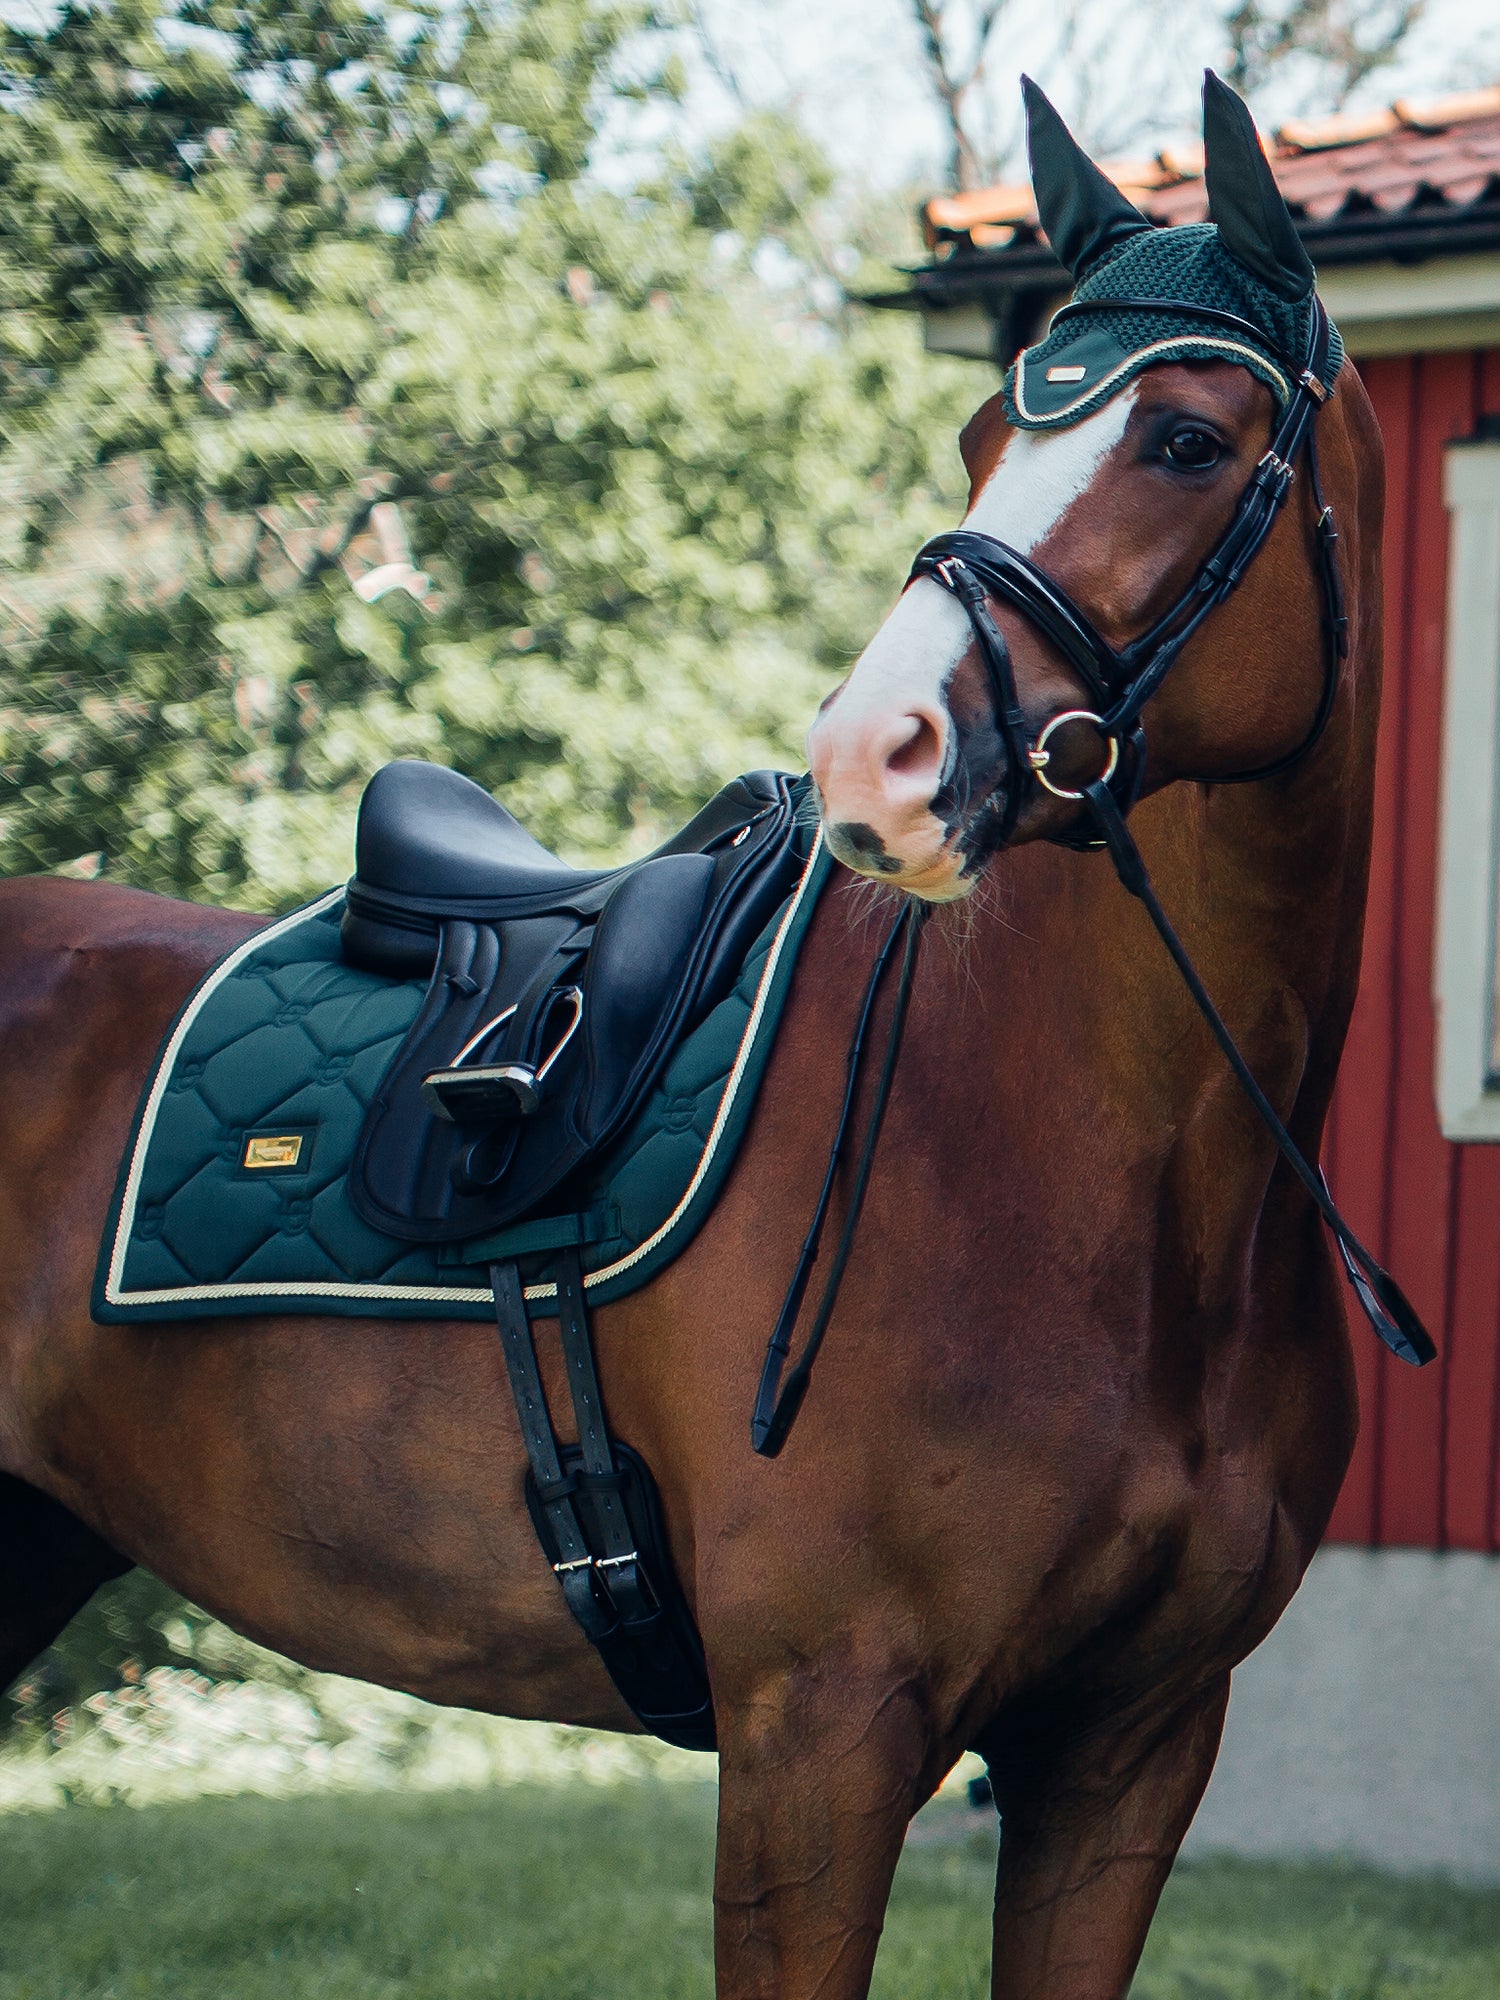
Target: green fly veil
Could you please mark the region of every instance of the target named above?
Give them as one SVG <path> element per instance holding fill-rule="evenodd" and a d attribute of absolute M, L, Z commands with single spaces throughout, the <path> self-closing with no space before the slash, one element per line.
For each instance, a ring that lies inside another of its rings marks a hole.
<path fill-rule="evenodd" d="M 1017 358 L 1004 383 L 1005 409 L 1012 423 L 1034 430 L 1066 425 L 1090 415 L 1151 364 L 1177 360 L 1232 360 L 1268 384 L 1283 408 L 1311 337 L 1315 272 L 1271 171 L 1247 108 L 1235 92 L 1209 71 L 1202 92 L 1209 223 L 1158 228 L 1137 210 L 1082 151 L 1045 95 L 1031 79 L 1023 78 L 1032 176 L 1041 224 L 1056 255 L 1075 278 L 1074 302 L 1091 310 L 1067 317 Z M 1322 376 L 1330 388 L 1343 359 L 1342 343 L 1334 329 Z M 1257 331 L 1257 339 L 1224 327 L 1211 313 L 1231 313 Z M 1159 300 L 1176 309 L 1154 315 L 1139 302 Z M 1200 321 L 1180 308 L 1209 308 Z M 1109 301 L 1132 301 L 1111 313 Z"/>

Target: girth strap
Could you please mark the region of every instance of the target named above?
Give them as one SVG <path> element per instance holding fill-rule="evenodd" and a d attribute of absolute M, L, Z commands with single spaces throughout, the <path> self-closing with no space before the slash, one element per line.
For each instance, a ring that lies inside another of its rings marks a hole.
<path fill-rule="evenodd" d="M 673 1565 L 654 1482 L 643 1458 L 609 1434 L 595 1366 L 578 1251 L 572 1249 L 559 1255 L 557 1287 L 562 1350 L 580 1443 L 559 1446 L 543 1388 L 520 1275 L 514 1260 L 488 1267 L 505 1363 L 530 1468 L 527 1496 L 534 1526 L 559 1582 L 568 1609 L 597 1652 L 619 1693 L 646 1729 L 683 1748 L 715 1748 L 714 1716 L 703 1648 Z"/>
<path fill-rule="evenodd" d="M 1155 893 L 1139 849 L 1107 785 L 1098 780 L 1085 790 L 1086 803 L 1125 889 L 1141 901 L 1241 1087 L 1286 1160 L 1318 1208 L 1336 1240 L 1347 1275 L 1377 1336 L 1401 1359 L 1420 1367 L 1435 1357 L 1436 1348 L 1417 1313 L 1394 1280 L 1354 1235 L 1331 1197 L 1325 1176 L 1309 1164 L 1242 1056 Z"/>
<path fill-rule="evenodd" d="M 573 1249 L 558 1260 L 557 1287 L 562 1348 L 579 1437 L 583 1478 L 593 1498 L 593 1514 L 603 1542 L 603 1552 L 594 1558 L 595 1576 L 607 1586 L 608 1598 L 622 1619 L 643 1619 L 657 1607 L 641 1576 L 641 1560 L 623 1505 L 619 1479 L 606 1426 L 588 1326 L 579 1254 Z"/>
<path fill-rule="evenodd" d="M 560 1554 L 552 1564 L 570 1612 L 594 1645 L 611 1632 L 618 1621 L 612 1605 L 595 1590 L 593 1557 L 574 1506 L 579 1484 L 575 1476 L 564 1473 L 542 1383 L 518 1270 L 514 1261 L 489 1267 L 504 1360 L 537 1495 Z"/>

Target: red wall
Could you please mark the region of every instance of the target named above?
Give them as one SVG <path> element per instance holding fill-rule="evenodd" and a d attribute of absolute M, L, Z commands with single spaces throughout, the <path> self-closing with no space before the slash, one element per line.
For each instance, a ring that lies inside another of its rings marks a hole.
<path fill-rule="evenodd" d="M 1361 1437 L 1330 1531 L 1334 1539 L 1356 1543 L 1496 1550 L 1500 1533 L 1500 1145 L 1453 1145 L 1442 1139 L 1435 1114 L 1432 983 L 1448 524 L 1441 495 L 1444 445 L 1472 434 L 1481 415 L 1500 412 L 1500 351 L 1370 360 L 1361 368 L 1385 434 L 1388 463 L 1385 687 L 1377 770 L 1375 841 L 1361 988 L 1324 1153 L 1330 1180 L 1356 1231 L 1388 1263 L 1436 1338 L 1441 1356 L 1419 1373 L 1381 1349 L 1351 1299 L 1351 1325 L 1362 1396 Z"/>

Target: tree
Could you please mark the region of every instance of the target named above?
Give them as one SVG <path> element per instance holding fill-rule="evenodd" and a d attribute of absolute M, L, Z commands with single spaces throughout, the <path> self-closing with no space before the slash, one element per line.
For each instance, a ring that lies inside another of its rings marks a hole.
<path fill-rule="evenodd" d="M 1021 151 L 1021 127 L 999 113 L 988 79 L 997 67 L 1002 36 L 1012 35 L 1006 51 L 1014 58 L 1017 29 L 1026 40 L 1026 66 L 1058 92 L 1080 137 L 1099 154 L 1115 154 L 1159 140 L 1175 123 L 1192 123 L 1201 62 L 1211 60 L 1252 103 L 1271 94 L 1284 100 L 1289 82 L 1310 108 L 1342 107 L 1355 90 L 1398 58 L 1425 10 L 1425 0 L 1203 0 L 1172 13 L 1169 35 L 1161 0 L 1066 0 L 1044 17 L 1018 15 L 1008 0 L 909 0 L 927 79 L 948 135 L 948 183 L 961 191 L 996 180 Z"/>
<path fill-rule="evenodd" d="M 999 166 L 979 139 L 972 107 L 982 92 L 991 37 L 1006 9 L 1007 0 L 981 0 L 968 24 L 967 51 L 962 57 L 955 51 L 958 34 L 954 18 L 957 11 L 951 0 L 911 0 L 931 83 L 942 110 L 949 135 L 949 175 L 953 186 L 960 191 L 975 189 L 995 178 Z"/>
<path fill-rule="evenodd" d="M 1274 80 L 1282 69 L 1298 63 L 1309 73 L 1319 100 L 1340 109 L 1364 80 L 1395 61 L 1407 38 L 1425 12 L 1425 0 L 1290 0 L 1290 4 L 1266 5 L 1263 0 L 1236 0 L 1223 21 L 1229 50 L 1226 78 L 1245 95 L 1253 97 Z"/>
<path fill-rule="evenodd" d="M 108 11 L 71 5 L 44 26 L 3 31 L 12 87 L 0 127 L 0 477 L 14 495 L 12 555 L 26 561 L 0 693 L 0 866 L 102 865 L 148 887 L 283 906 L 347 872 L 353 805 L 370 771 L 393 754 L 448 758 L 503 794 L 539 834 L 582 857 L 647 844 L 744 764 L 795 761 L 805 718 L 873 626 L 910 549 L 951 504 L 967 378 L 921 365 L 903 328 L 819 320 L 798 290 L 757 277 L 768 243 L 799 273 L 805 213 L 827 181 L 813 149 L 785 120 L 750 120 L 705 164 L 670 160 L 651 186 L 610 194 L 584 171 L 609 94 L 670 89 L 669 63 L 639 78 L 641 12 L 579 0 L 502 0 L 486 9 L 191 4 L 165 24 L 131 0 Z"/>

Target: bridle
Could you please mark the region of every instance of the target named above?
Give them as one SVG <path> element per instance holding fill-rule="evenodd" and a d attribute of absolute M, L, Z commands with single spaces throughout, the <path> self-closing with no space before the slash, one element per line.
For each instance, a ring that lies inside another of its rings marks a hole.
<path fill-rule="evenodd" d="M 1308 734 L 1291 752 L 1251 770 L 1213 778 L 1214 784 L 1271 779 L 1299 763 L 1319 741 L 1332 712 L 1348 641 L 1333 510 L 1324 502 L 1318 480 L 1314 424 L 1330 393 L 1324 384 L 1332 327 L 1315 295 L 1307 354 L 1294 363 L 1256 326 L 1235 315 L 1187 303 L 1125 297 L 1074 302 L 1052 321 L 1092 311 L 1163 313 L 1222 324 L 1276 356 L 1291 389 L 1276 430 L 1217 542 L 1178 599 L 1145 633 L 1118 650 L 1107 642 L 1064 590 L 1018 550 L 984 533 L 963 529 L 936 536 L 917 553 L 910 578 L 929 577 L 956 597 L 969 617 L 987 673 L 995 717 L 1007 750 L 1008 773 L 985 845 L 986 855 L 1005 845 L 1035 787 L 1084 806 L 1080 827 L 1047 836 L 1062 845 L 1107 851 L 1123 886 L 1142 902 L 1243 1090 L 1335 1237 L 1345 1270 L 1377 1335 L 1398 1357 L 1419 1366 L 1434 1358 L 1436 1347 L 1405 1295 L 1344 1222 L 1321 1171 L 1309 1164 L 1241 1055 L 1159 900 L 1126 820 L 1141 791 L 1147 754 L 1142 714 L 1192 635 L 1237 586 L 1270 534 L 1304 456 L 1315 507 L 1314 560 L 1324 598 L 1325 679 Z M 849 1053 L 844 1100 L 815 1213 L 765 1357 L 751 1428 L 755 1451 L 776 1457 L 803 1402 L 849 1256 L 898 1059 L 926 906 L 912 899 L 893 927 L 872 967 Z M 783 1389 L 780 1383 L 849 1137 L 874 1005 L 903 932 L 905 945 L 882 1069 L 876 1084 L 845 1217 L 811 1329 Z M 1077 672 L 1096 707 L 1055 713 L 1033 739 L 1019 699 L 1009 647 L 989 607 L 992 597 L 1021 612 Z M 1105 747 L 1096 779 L 1074 790 L 1049 777 L 1051 735 L 1073 721 L 1094 725 Z"/>
<path fill-rule="evenodd" d="M 1305 452 L 1316 509 L 1315 558 L 1325 600 L 1326 661 L 1322 694 L 1305 740 L 1283 757 L 1223 782 L 1253 782 L 1287 770 L 1310 751 L 1324 730 L 1336 695 L 1340 663 L 1347 651 L 1347 625 L 1337 563 L 1333 511 L 1322 500 L 1316 464 L 1315 420 L 1329 393 L 1322 382 L 1332 334 L 1326 312 L 1315 296 L 1311 337 L 1305 360 L 1294 364 L 1256 326 L 1232 314 L 1187 304 L 1130 298 L 1078 302 L 1062 309 L 1052 323 L 1095 310 L 1177 315 L 1222 324 L 1272 352 L 1293 387 L 1277 428 L 1219 539 L 1178 599 L 1140 636 L 1118 650 L 1107 642 L 1064 590 L 1021 552 L 988 535 L 964 529 L 936 536 L 917 553 L 910 578 L 928 576 L 956 597 L 969 616 L 987 672 L 995 714 L 1008 754 L 1009 774 L 987 848 L 992 851 L 1008 841 L 1034 785 L 1062 799 L 1085 800 L 1087 789 L 1063 789 L 1048 777 L 1048 740 L 1066 722 L 1091 722 L 1107 744 L 1103 777 L 1122 816 L 1135 804 L 1144 775 L 1145 743 L 1141 714 L 1204 619 L 1231 595 L 1271 532 Z M 1060 653 L 1081 679 L 1095 707 L 1056 714 L 1033 742 L 1018 699 L 1009 648 L 988 607 L 991 596 L 1020 611 Z M 1069 845 L 1102 846 L 1104 836 L 1087 832 L 1054 836 Z"/>

